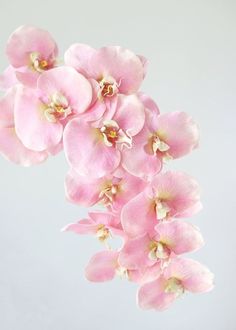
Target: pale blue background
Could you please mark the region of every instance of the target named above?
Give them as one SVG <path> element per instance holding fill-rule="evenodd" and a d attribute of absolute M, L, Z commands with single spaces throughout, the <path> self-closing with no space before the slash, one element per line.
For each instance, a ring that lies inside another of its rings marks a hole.
<path fill-rule="evenodd" d="M 226 0 L 170 1 L 84 1 L 78 0 L 54 1 L 15 1 L 0 0 L 0 70 L 7 64 L 4 54 L 5 43 L 10 33 L 21 24 L 34 24 L 48 29 L 58 42 L 62 52 L 74 41 L 88 43 L 96 47 L 108 44 L 120 44 L 146 56 L 150 60 L 149 70 L 143 89 L 154 97 L 163 111 L 184 110 L 194 116 L 201 128 L 201 148 L 190 156 L 174 163 L 171 167 L 187 171 L 198 179 L 203 191 L 204 210 L 191 220 L 200 227 L 206 241 L 205 247 L 193 256 L 208 265 L 216 275 L 216 288 L 212 293 L 201 295 L 189 295 L 180 300 L 170 309 L 164 313 L 142 312 L 135 305 L 136 285 L 120 280 L 101 285 L 88 283 L 83 276 L 83 268 L 89 258 L 101 246 L 92 238 L 60 233 L 60 228 L 86 214 L 86 210 L 69 204 L 64 199 L 63 180 L 67 167 L 63 155 L 51 159 L 42 166 L 26 169 L 10 164 L 1 158 L 0 205 L 0 330 L 85 330 L 89 329 L 118 330 L 124 329 L 207 330 L 236 330 L 235 301 L 236 277 L 235 259 L 236 255 L 236 230 L 235 207 L 236 160 L 235 156 L 236 120 L 235 108 L 236 46 L 235 1 Z"/>

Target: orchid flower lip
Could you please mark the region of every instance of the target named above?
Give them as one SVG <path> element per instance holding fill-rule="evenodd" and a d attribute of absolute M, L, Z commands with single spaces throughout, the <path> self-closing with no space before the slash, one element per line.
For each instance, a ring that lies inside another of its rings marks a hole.
<path fill-rule="evenodd" d="M 119 266 L 116 269 L 116 274 L 119 278 L 124 279 L 130 280 L 129 279 L 129 272 L 127 268 L 117 265 Z"/>
<path fill-rule="evenodd" d="M 104 98 L 108 97 L 110 98 L 114 96 L 118 93 L 120 84 L 120 81 L 118 84 L 116 81 L 113 77 L 109 76 L 106 76 L 99 80 L 98 79 L 100 89 L 97 96 L 98 96 L 98 99 L 102 101 Z"/>
<path fill-rule="evenodd" d="M 156 133 L 152 135 L 151 140 L 151 148 L 153 155 L 157 155 L 157 154 L 161 155 L 161 157 L 164 163 L 167 163 L 174 158 L 169 154 L 170 146 L 160 137 L 161 135 L 161 133 L 159 137 L 158 133 Z"/>
<path fill-rule="evenodd" d="M 152 140 L 153 140 L 152 142 L 152 146 L 153 152 L 155 155 L 157 151 L 164 152 L 168 151 L 170 148 L 168 144 L 161 140 L 157 134 L 154 134 Z"/>
<path fill-rule="evenodd" d="M 100 203 L 104 205 L 105 206 L 112 206 L 114 200 L 119 190 L 119 186 L 118 184 L 114 184 L 111 182 L 110 182 L 106 184 L 104 188 L 102 188 L 99 194 Z"/>
<path fill-rule="evenodd" d="M 174 293 L 176 296 L 177 297 L 181 296 L 184 292 L 185 291 L 184 287 L 179 279 L 175 277 L 170 277 L 167 281 L 165 285 L 165 293 Z"/>
<path fill-rule="evenodd" d="M 150 260 L 164 259 L 168 259 L 170 255 L 171 251 L 170 250 L 165 243 L 163 243 L 160 241 L 158 241 L 152 240 L 149 245 L 149 251 L 148 256 Z"/>
<path fill-rule="evenodd" d="M 54 61 L 46 59 L 43 59 L 39 52 L 33 52 L 31 53 L 30 54 L 30 65 L 29 65 L 32 69 L 34 71 L 41 73 L 53 67 L 54 65 Z"/>
<path fill-rule="evenodd" d="M 45 108 L 44 114 L 46 118 L 49 122 L 55 123 L 59 120 L 63 120 L 68 116 L 72 114 L 72 110 L 66 97 L 61 94 L 58 91 L 51 96 L 49 103 L 45 105 L 46 110 Z"/>
<path fill-rule="evenodd" d="M 168 215 L 171 209 L 170 208 L 166 202 L 164 200 L 157 198 L 155 201 L 155 206 L 156 216 L 158 220 L 163 220 L 169 217 L 168 216 Z"/>
<path fill-rule="evenodd" d="M 125 146 L 125 147 L 130 148 L 132 147 L 132 138 L 127 130 L 125 133 L 119 126 L 117 122 L 113 120 L 105 120 L 102 127 L 100 129 L 101 134 L 102 132 L 103 140 L 106 146 L 111 147 L 117 146 L 119 145 L 121 149 Z"/>
<path fill-rule="evenodd" d="M 100 240 L 98 241 L 103 242 L 105 241 L 110 237 L 111 237 L 109 229 L 105 227 L 106 226 L 102 224 L 100 225 L 99 225 L 96 232 L 96 237 Z"/>

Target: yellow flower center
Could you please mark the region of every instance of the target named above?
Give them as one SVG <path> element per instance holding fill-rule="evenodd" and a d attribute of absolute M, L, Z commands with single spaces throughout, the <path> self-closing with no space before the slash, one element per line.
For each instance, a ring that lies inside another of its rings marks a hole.
<path fill-rule="evenodd" d="M 104 205 L 105 206 L 110 206 L 112 205 L 115 198 L 119 190 L 119 186 L 118 184 L 114 184 L 111 182 L 107 182 L 102 189 L 99 195 L 100 201 L 100 203 Z"/>
<path fill-rule="evenodd" d="M 167 245 L 161 242 L 157 241 L 151 241 L 149 245 L 149 251 L 150 251 L 148 255 L 151 260 L 163 259 L 167 259 L 169 256 L 171 251 L 170 250 L 167 246 Z"/>
<path fill-rule="evenodd" d="M 57 92 L 52 95 L 51 100 L 45 107 L 44 115 L 49 122 L 57 122 L 58 120 L 62 120 L 72 113 L 72 111 L 66 98 L 61 94 Z"/>
<path fill-rule="evenodd" d="M 103 242 L 107 240 L 110 236 L 110 232 L 108 228 L 106 228 L 104 224 L 100 224 L 102 225 L 99 225 L 97 229 L 96 236 L 99 240 L 101 242 Z"/>
<path fill-rule="evenodd" d="M 155 208 L 157 220 L 163 220 L 167 218 L 169 214 L 170 210 L 169 206 L 168 205 L 165 201 L 164 199 L 158 198 L 155 201 Z"/>
<path fill-rule="evenodd" d="M 184 292 L 184 288 L 180 280 L 175 277 L 172 277 L 168 279 L 165 286 L 165 292 L 168 293 L 172 293 L 176 294 L 177 297 L 183 294 Z"/>
<path fill-rule="evenodd" d="M 159 133 L 155 133 L 151 138 L 151 151 L 154 155 L 157 154 L 161 155 L 162 158 L 164 162 L 166 162 L 172 159 L 172 157 L 168 152 L 168 151 L 170 148 L 171 147 L 167 144 Z"/>
<path fill-rule="evenodd" d="M 48 61 L 44 60 L 40 60 L 42 61 L 39 61 L 39 67 L 42 69 L 44 69 L 48 67 Z"/>
<path fill-rule="evenodd" d="M 98 93 L 98 99 L 102 100 L 106 97 L 112 97 L 118 93 L 118 88 L 119 86 L 114 78 L 107 76 L 109 77 L 105 77 L 100 80 L 99 81 L 99 85 L 100 89 Z"/>
<path fill-rule="evenodd" d="M 108 136 L 112 139 L 116 138 L 117 136 L 117 131 L 114 130 L 110 130 L 110 132 L 108 132 Z"/>
<path fill-rule="evenodd" d="M 129 273 L 128 269 L 120 266 L 119 265 L 116 269 L 116 275 L 122 279 L 126 279 L 129 280 Z"/>
<path fill-rule="evenodd" d="M 37 52 L 32 52 L 30 55 L 30 66 L 34 72 L 35 71 L 41 73 L 44 71 L 49 69 L 52 68 L 54 63 L 42 58 L 42 56 Z"/>
<path fill-rule="evenodd" d="M 99 129 L 102 134 L 103 140 L 106 146 L 110 147 L 115 146 L 120 143 L 121 147 L 126 146 L 127 148 L 131 148 L 132 146 L 132 137 L 127 133 L 129 132 L 124 132 L 119 126 L 116 121 L 112 120 L 107 120 L 103 122 L 103 126 Z"/>

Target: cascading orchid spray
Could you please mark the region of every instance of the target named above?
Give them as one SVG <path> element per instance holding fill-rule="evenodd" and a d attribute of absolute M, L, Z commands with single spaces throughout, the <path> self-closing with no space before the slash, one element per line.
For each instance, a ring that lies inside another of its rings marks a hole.
<path fill-rule="evenodd" d="M 0 87 L 5 93 L 0 102 L 0 153 L 12 162 L 25 166 L 42 163 L 51 155 L 64 151 L 70 168 L 65 180 L 66 196 L 70 202 L 88 207 L 96 205 L 103 205 L 103 210 L 89 212 L 88 217 L 66 226 L 62 231 L 71 231 L 80 234 L 92 234 L 108 248 L 95 254 L 88 263 L 85 272 L 88 280 L 98 282 L 108 281 L 118 275 L 138 284 L 137 302 L 141 308 L 163 310 L 186 291 L 194 292 L 207 292 L 213 288 L 213 275 L 206 267 L 191 259 L 183 258 L 182 254 L 194 251 L 203 246 L 203 238 L 198 228 L 180 219 L 190 217 L 201 209 L 198 183 L 191 177 L 180 171 L 165 171 L 165 163 L 186 155 L 198 146 L 199 138 L 198 128 L 192 118 L 183 112 L 176 112 L 161 114 L 155 102 L 139 90 L 147 69 L 147 59 L 121 47 L 112 46 L 95 49 L 83 44 L 74 44 L 65 53 L 63 65 L 59 65 L 57 44 L 47 31 L 30 26 L 22 26 L 12 33 L 7 43 L 6 52 L 10 64 L 0 77 Z M 122 237 L 123 245 L 118 250 L 112 250 L 107 242 L 117 236 Z"/>

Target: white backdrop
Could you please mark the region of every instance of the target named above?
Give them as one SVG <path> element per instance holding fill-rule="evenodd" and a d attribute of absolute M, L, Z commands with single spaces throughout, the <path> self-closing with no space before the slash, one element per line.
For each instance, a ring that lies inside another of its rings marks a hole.
<path fill-rule="evenodd" d="M 201 127 L 201 148 L 189 156 L 173 163 L 170 167 L 187 171 L 198 179 L 202 188 L 203 211 L 190 220 L 200 227 L 206 241 L 205 247 L 193 256 L 205 264 L 216 274 L 216 287 L 210 294 L 188 295 L 177 301 L 169 310 L 162 313 L 140 311 L 135 305 L 136 285 L 120 280 L 103 284 L 91 284 L 83 278 L 83 269 L 89 258 L 100 246 L 93 238 L 59 233 L 62 226 L 86 214 L 86 210 L 67 203 L 64 198 L 63 181 L 67 168 L 63 155 L 52 158 L 41 166 L 25 169 L 11 164 L 1 158 L 0 211 L 0 329 L 5 330 L 74 330 L 101 329 L 105 330 L 136 329 L 197 330 L 201 329 L 236 330 L 236 322 L 234 298 L 236 286 L 235 274 L 236 242 L 235 202 L 236 164 L 235 148 L 236 128 L 235 97 L 236 67 L 236 2 L 232 0 L 124 1 L 84 1 L 78 0 L 56 1 L 0 0 L 0 70 L 4 68 L 7 62 L 4 53 L 5 43 L 10 33 L 21 24 L 32 24 L 49 30 L 58 42 L 62 53 L 73 42 L 89 43 L 95 47 L 110 44 L 121 45 L 149 58 L 149 71 L 142 89 L 153 96 L 162 111 L 184 110 L 192 115 Z"/>

